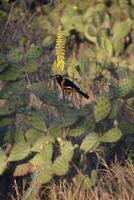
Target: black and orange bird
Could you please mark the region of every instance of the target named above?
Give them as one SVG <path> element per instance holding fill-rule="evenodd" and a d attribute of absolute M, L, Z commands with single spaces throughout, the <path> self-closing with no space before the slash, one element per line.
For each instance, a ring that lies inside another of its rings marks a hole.
<path fill-rule="evenodd" d="M 70 80 L 66 78 L 65 78 L 62 76 L 58 74 L 56 75 L 51 76 L 52 79 L 55 79 L 62 89 L 63 90 L 63 94 L 64 92 L 67 93 L 72 94 L 70 93 L 76 92 L 78 93 L 87 99 L 89 99 L 89 96 L 85 93 L 81 91 L 79 87 L 78 87 Z"/>

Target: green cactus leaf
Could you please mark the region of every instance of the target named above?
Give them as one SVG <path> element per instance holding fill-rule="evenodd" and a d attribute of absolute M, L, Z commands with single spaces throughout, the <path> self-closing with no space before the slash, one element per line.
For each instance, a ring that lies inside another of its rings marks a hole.
<path fill-rule="evenodd" d="M 80 149 L 86 152 L 90 151 L 90 152 L 94 150 L 95 150 L 95 148 L 99 145 L 100 139 L 99 141 L 99 136 L 95 133 L 89 133 L 85 138 L 82 143 L 80 147 Z"/>
<path fill-rule="evenodd" d="M 83 32 L 84 28 L 84 27 L 81 15 L 75 14 L 74 11 L 76 10 L 72 10 L 72 12 L 69 11 L 70 12 L 69 14 L 67 10 L 67 14 L 66 15 L 64 11 L 64 14 L 61 19 L 61 21 L 65 30 L 69 32 L 70 30 L 74 29 L 81 33 Z"/>
<path fill-rule="evenodd" d="M 107 57 L 107 53 L 105 49 L 101 47 L 97 46 L 96 47 L 96 53 L 97 61 L 100 63 L 104 63 Z M 97 65 L 97 67 L 98 67 L 98 66 Z"/>
<path fill-rule="evenodd" d="M 73 180 L 76 186 L 78 186 L 78 184 L 81 185 L 82 188 L 84 189 L 88 189 L 93 186 L 92 183 L 91 179 L 86 175 L 81 174 L 80 172 L 77 176 L 76 175 L 74 179 L 73 177 Z"/>
<path fill-rule="evenodd" d="M 38 67 L 38 63 L 37 62 L 32 60 L 32 61 L 27 62 L 25 66 L 23 66 L 22 71 L 29 73 L 31 72 L 35 72 L 36 71 Z"/>
<path fill-rule="evenodd" d="M 96 29 L 94 26 L 95 25 L 89 24 L 88 23 L 85 27 L 85 33 L 84 31 L 85 36 L 90 42 L 97 43 L 97 39 L 96 34 L 97 36 Z"/>
<path fill-rule="evenodd" d="M 79 64 L 79 62 L 74 58 L 73 58 L 69 60 L 67 66 L 68 66 L 67 69 L 68 74 L 70 78 L 75 79 L 80 78 L 80 75 L 76 68 Z"/>
<path fill-rule="evenodd" d="M 119 128 L 122 132 L 124 135 L 130 135 L 134 133 L 134 126 L 133 126 L 126 121 L 123 121 L 119 123 Z"/>
<path fill-rule="evenodd" d="M 71 19 L 72 24 L 77 31 L 81 33 L 85 32 L 84 31 L 84 26 L 81 15 L 74 15 Z"/>
<path fill-rule="evenodd" d="M 8 158 L 8 161 L 11 161 L 9 162 L 14 161 L 23 160 L 25 158 L 29 155 L 31 151 L 30 152 L 30 148 L 23 139 L 22 143 L 21 141 L 15 143 Z"/>
<path fill-rule="evenodd" d="M 43 44 L 42 42 L 43 47 L 47 47 L 53 43 L 53 39 L 51 35 L 47 36 L 45 39 L 44 37 Z"/>
<path fill-rule="evenodd" d="M 94 123 L 93 119 L 89 118 L 87 118 L 84 123 L 84 126 L 86 129 L 87 130 L 90 132 L 94 132 L 93 131 L 95 127 L 95 121 Z"/>
<path fill-rule="evenodd" d="M 118 88 L 118 93 L 119 97 L 123 97 L 129 94 L 129 93 L 133 88 L 133 84 L 132 80 L 128 77 L 127 77 L 125 78 L 124 78 L 119 81 Z"/>
<path fill-rule="evenodd" d="M 46 166 L 51 164 L 51 161 L 53 152 L 53 148 L 52 143 L 46 143 L 43 148 L 43 152 L 41 152 L 42 154 L 43 159 Z"/>
<path fill-rule="evenodd" d="M 28 112 L 26 116 L 26 119 L 31 126 L 33 128 L 37 129 L 41 131 L 45 131 L 43 132 L 47 131 L 46 123 L 45 122 L 41 113 L 36 111 L 31 111 L 33 112 Z"/>
<path fill-rule="evenodd" d="M 52 143 L 50 144 L 54 143 L 54 137 L 48 136 L 42 136 L 44 137 L 40 137 L 35 143 L 31 149 L 31 151 L 37 152 L 41 152 L 44 147 L 46 148 L 46 145 Z"/>
<path fill-rule="evenodd" d="M 50 166 L 52 157 L 53 150 L 52 145 L 52 143 L 44 143 L 46 144 L 41 144 L 39 148 L 40 148 L 40 153 L 36 154 L 30 161 L 31 164 L 38 166 L 42 168 L 43 167 Z M 32 148 L 32 150 L 35 150 L 35 148 Z M 37 143 L 36 146 L 37 148 Z"/>
<path fill-rule="evenodd" d="M 97 100 L 96 104 L 94 108 L 94 115 L 97 122 L 99 122 L 101 120 L 105 119 L 108 115 L 110 112 L 111 108 L 111 104 L 110 100 L 106 97 L 104 96 L 100 96 Z"/>
<path fill-rule="evenodd" d="M 96 170 L 92 170 L 91 175 L 91 179 L 92 185 L 93 187 L 96 183 L 97 179 L 97 171 Z"/>
<path fill-rule="evenodd" d="M 9 125 L 13 122 L 14 118 L 12 117 L 5 117 L 1 119 L 0 122 L 0 127 L 4 127 Z"/>
<path fill-rule="evenodd" d="M 37 166 L 38 167 L 43 167 L 44 166 L 44 162 L 43 158 L 40 153 L 37 153 L 29 162 L 33 165 Z"/>
<path fill-rule="evenodd" d="M 131 3 L 134 7 L 134 0 L 131 0 Z"/>
<path fill-rule="evenodd" d="M 60 145 L 61 154 L 54 162 L 52 166 L 52 170 L 54 174 L 61 176 L 65 175 L 69 169 L 69 163 L 71 160 L 73 156 L 73 152 L 75 147 L 71 144 L 72 143 L 67 141 L 65 142 L 62 143 L 62 141 Z"/>
<path fill-rule="evenodd" d="M 96 184 L 97 178 L 97 174 L 96 170 L 92 170 L 91 174 L 91 178 L 86 175 L 83 174 L 79 172 L 79 174 L 74 177 L 73 180 L 73 181 L 78 188 L 78 184 L 81 185 L 83 189 L 88 189 Z"/>
<path fill-rule="evenodd" d="M 43 51 L 42 47 L 37 46 L 35 45 L 31 45 L 31 47 L 30 47 L 25 55 L 26 58 L 29 59 L 36 59 L 40 57 L 43 53 Z"/>
<path fill-rule="evenodd" d="M 117 141 L 121 138 L 122 134 L 120 130 L 121 129 L 115 128 L 113 128 L 111 129 L 105 133 L 104 134 L 101 138 L 101 141 L 104 142 L 108 143 L 112 143 Z"/>
<path fill-rule="evenodd" d="M 123 38 L 127 35 L 131 28 L 132 22 L 130 18 L 127 19 L 121 22 L 116 22 L 113 27 L 112 29 L 113 35 L 113 39 L 119 38 L 117 39 L 122 38 Z"/>
<path fill-rule="evenodd" d="M 119 106 L 119 104 L 115 102 L 114 102 L 111 109 L 110 113 L 108 117 L 110 119 L 114 119 L 116 116 L 118 112 Z"/>
<path fill-rule="evenodd" d="M 64 120 L 63 127 L 69 127 L 76 123 L 76 122 L 79 118 L 80 116 L 78 112 L 73 112 L 75 111 L 71 112 L 66 112 L 64 116 Z"/>
<path fill-rule="evenodd" d="M 123 48 L 123 38 L 130 32 L 132 23 L 131 19 L 128 18 L 128 19 L 121 22 L 116 22 L 114 25 L 112 30 L 113 34 L 113 44 L 114 50 L 117 56 L 120 53 Z"/>
<path fill-rule="evenodd" d="M 62 126 L 59 124 L 53 124 L 55 125 L 51 125 L 49 128 L 49 135 L 53 137 L 54 138 L 63 137 L 63 133 Z"/>
<path fill-rule="evenodd" d="M 60 104 L 58 100 L 57 102 L 57 98 L 56 94 L 51 90 L 47 88 L 49 87 L 46 87 L 46 83 L 36 83 L 32 84 L 29 88 L 29 90 L 35 94 L 35 95 L 39 97 L 41 101 L 45 102 L 49 105 L 52 106 L 56 106 Z"/>
<path fill-rule="evenodd" d="M 9 81 L 14 81 L 18 79 L 20 72 L 20 70 L 18 66 L 14 65 L 13 65 L 9 67 L 6 71 L 1 74 L 0 75 L 0 80 Z"/>
<path fill-rule="evenodd" d="M 30 147 L 26 141 L 24 135 L 25 134 L 21 131 L 17 129 L 16 128 L 15 139 L 15 143 L 14 143 L 9 155 L 8 160 L 9 161 L 16 161 L 25 159 L 31 152 L 31 148 Z"/>
<path fill-rule="evenodd" d="M 39 172 L 37 178 L 37 180 L 36 180 L 38 184 L 45 184 L 49 182 L 50 182 L 50 181 L 52 177 L 52 171 L 50 167 L 48 166 L 44 166 L 46 167 L 42 167 Z"/>
<path fill-rule="evenodd" d="M 85 13 L 84 12 L 84 17 L 83 17 L 85 21 L 90 20 L 91 20 L 93 15 L 95 14 L 96 16 L 99 12 L 103 12 L 103 11 L 105 8 L 104 2 L 99 2 L 101 3 L 95 4 L 93 7 L 93 5 L 88 7 Z"/>
<path fill-rule="evenodd" d="M 8 64 L 8 63 L 5 57 L 3 56 L 5 55 L 0 55 L 0 73 L 4 71 L 9 67 Z"/>
<path fill-rule="evenodd" d="M 82 126 L 74 127 L 72 127 L 69 132 L 68 135 L 71 136 L 77 137 L 78 136 L 82 135 L 84 132 L 84 126 L 80 125 Z"/>
<path fill-rule="evenodd" d="M 104 34 L 101 38 L 101 43 L 102 47 L 105 49 L 105 55 L 109 57 L 110 58 L 111 58 L 113 54 L 113 50 L 112 43 L 106 34 Z"/>
<path fill-rule="evenodd" d="M 44 136 L 44 132 L 41 131 L 37 129 L 32 128 L 28 130 L 25 134 L 26 139 L 28 144 L 32 145 L 33 146 L 38 139 Z"/>
<path fill-rule="evenodd" d="M 10 109 L 8 104 L 7 101 L 4 105 L 0 106 L 0 116 L 8 115 L 12 113 L 13 111 L 14 110 Z"/>
<path fill-rule="evenodd" d="M 14 49 L 12 49 L 12 50 L 8 52 L 7 57 L 8 61 L 13 64 L 16 64 L 22 60 L 23 56 L 23 55 L 20 49 L 18 48 Z"/>
<path fill-rule="evenodd" d="M 0 167 L 0 175 L 2 175 L 5 170 L 7 165 L 6 158 L 6 157 L 3 151 L 0 149 L 0 164 L 1 162 Z"/>
<path fill-rule="evenodd" d="M 53 173 L 59 176 L 63 176 L 64 175 L 68 172 L 69 168 L 69 164 L 67 163 L 63 163 L 63 160 L 60 158 L 56 160 L 52 166 L 52 169 Z"/>

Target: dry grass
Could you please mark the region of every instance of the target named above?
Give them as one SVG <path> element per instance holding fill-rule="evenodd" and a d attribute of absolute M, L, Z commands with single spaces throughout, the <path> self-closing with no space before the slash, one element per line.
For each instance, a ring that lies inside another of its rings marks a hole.
<path fill-rule="evenodd" d="M 76 187 L 69 185 L 64 181 L 62 182 L 58 185 L 54 184 L 49 188 L 50 190 L 49 194 L 47 198 L 47 199 L 54 200 L 133 200 L 134 198 L 134 166 L 130 163 L 127 162 L 124 166 L 122 166 L 118 163 L 114 164 L 109 168 L 109 167 L 105 165 L 105 170 L 101 171 L 101 174 L 103 174 L 97 184 L 94 188 L 90 188 L 87 190 L 85 190 L 81 188 L 80 190 Z"/>
<path fill-rule="evenodd" d="M 104 169 L 99 171 L 100 175 L 97 182 L 96 186 L 93 187 L 86 190 L 79 186 L 79 184 L 74 186 L 73 183 L 69 185 L 66 181 L 66 180 L 62 181 L 58 184 L 54 183 L 47 187 L 43 188 L 39 198 L 38 194 L 36 198 L 35 196 L 31 199 L 36 200 L 67 200 L 133 200 L 134 198 L 134 166 L 131 162 L 126 162 L 123 166 L 117 162 L 108 167 L 106 163 L 103 160 Z M 10 196 L 12 200 L 22 200 L 22 197 L 25 192 L 25 184 L 24 182 L 23 192 L 20 193 L 20 191 L 16 182 L 14 182 L 15 193 L 16 193 L 15 197 L 14 198 L 11 194 Z"/>

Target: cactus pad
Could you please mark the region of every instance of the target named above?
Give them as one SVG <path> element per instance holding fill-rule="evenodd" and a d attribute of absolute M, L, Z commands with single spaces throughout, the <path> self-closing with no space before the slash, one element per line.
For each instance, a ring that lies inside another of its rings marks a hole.
<path fill-rule="evenodd" d="M 111 109 L 111 104 L 110 100 L 106 97 L 104 96 L 100 96 L 98 99 L 94 108 L 94 115 L 97 122 L 99 122 L 101 120 L 105 119 L 108 115 Z"/>
<path fill-rule="evenodd" d="M 118 91 L 118 95 L 119 97 L 123 97 L 127 95 L 127 93 L 128 95 L 131 90 L 132 90 L 133 84 L 131 79 L 127 77 L 128 78 L 124 78 L 119 81 Z"/>

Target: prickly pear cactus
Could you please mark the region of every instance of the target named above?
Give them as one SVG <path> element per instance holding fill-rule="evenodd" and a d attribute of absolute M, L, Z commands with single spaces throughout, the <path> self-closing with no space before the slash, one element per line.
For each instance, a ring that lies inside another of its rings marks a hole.
<path fill-rule="evenodd" d="M 23 55 L 20 49 L 19 48 L 15 48 L 15 49 L 10 50 L 8 54 L 7 55 L 8 61 L 11 63 L 16 64 L 22 60 L 23 56 Z"/>
<path fill-rule="evenodd" d="M 0 80 L 7 81 L 13 81 L 17 80 L 20 74 L 20 68 L 16 65 L 11 65 L 7 70 L 0 74 Z"/>
<path fill-rule="evenodd" d="M 124 78 L 119 81 L 118 90 L 118 95 L 119 97 L 123 97 L 129 94 L 129 93 L 132 89 L 133 88 L 133 84 L 132 80 L 128 77 Z"/>
<path fill-rule="evenodd" d="M 113 128 L 109 130 L 105 133 L 104 134 L 101 138 L 101 141 L 104 142 L 108 143 L 112 143 L 117 141 L 121 138 L 122 134 L 121 130 L 117 128 Z"/>
<path fill-rule="evenodd" d="M 109 97 L 104 96 L 100 96 L 98 99 L 94 108 L 94 116 L 97 122 L 106 118 L 110 112 L 111 108 L 111 103 L 109 99 L 107 98 Z"/>
<path fill-rule="evenodd" d="M 58 157 L 55 161 L 52 166 L 53 173 L 60 176 L 65 175 L 69 169 L 69 163 L 71 160 L 73 156 L 74 148 L 74 147 L 70 142 L 66 141 L 67 142 L 62 142 L 62 140 L 59 140 L 60 144 L 61 152 L 61 156 Z"/>
<path fill-rule="evenodd" d="M 28 50 L 26 54 L 26 58 L 31 59 L 35 59 L 39 58 L 42 54 L 43 53 L 43 49 L 40 47 L 33 45 L 31 45 L 31 46 Z"/>
<path fill-rule="evenodd" d="M 0 160 L 1 164 L 0 169 L 0 175 L 2 175 L 5 169 L 7 164 L 6 159 L 6 157 L 3 151 L 0 149 Z"/>

